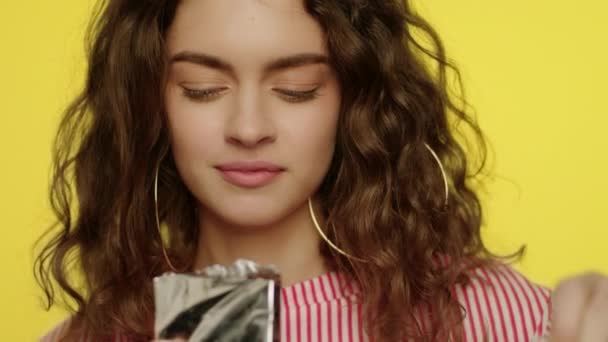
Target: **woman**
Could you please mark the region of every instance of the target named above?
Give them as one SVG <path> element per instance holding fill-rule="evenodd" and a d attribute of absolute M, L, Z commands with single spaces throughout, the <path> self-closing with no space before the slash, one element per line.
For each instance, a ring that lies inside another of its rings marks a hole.
<path fill-rule="evenodd" d="M 409 8 L 407 1 L 196 0 L 143 2 L 112 0 L 102 3 L 91 30 L 87 85 L 66 112 L 56 142 L 52 200 L 61 228 L 37 259 L 37 274 L 51 306 L 55 299 L 51 278 L 78 304 L 74 316 L 46 336 L 45 340 L 149 340 L 153 338 L 152 278 L 166 271 L 193 271 L 215 263 L 229 264 L 239 257 L 277 266 L 282 272 L 281 340 L 286 341 L 393 341 L 398 340 L 529 341 L 548 332 L 550 305 L 549 290 L 531 283 L 504 263 L 523 251 L 502 258 L 487 251 L 480 237 L 481 208 L 469 181 L 474 174 L 454 131 L 455 123 L 465 123 L 476 134 L 483 159 L 481 131 L 459 103 L 447 95 L 446 72 L 456 70 L 448 64 L 440 41 L 433 29 Z M 81 284 L 68 276 L 68 257 L 73 251 L 83 277 Z M 431 40 L 428 49 L 411 34 L 415 28 Z M 71 196 L 71 173 L 75 180 L 76 199 Z M 78 203 L 77 216 L 72 219 L 70 207 Z"/>

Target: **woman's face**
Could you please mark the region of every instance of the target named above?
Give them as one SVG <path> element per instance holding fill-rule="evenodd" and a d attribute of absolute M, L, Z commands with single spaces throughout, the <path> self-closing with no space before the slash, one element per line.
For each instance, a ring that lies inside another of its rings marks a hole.
<path fill-rule="evenodd" d="M 327 62 L 327 52 L 321 27 L 305 10 L 300 0 L 186 0 L 181 2 L 167 37 L 167 52 L 171 60 L 165 96 L 173 154 L 180 174 L 187 186 L 200 202 L 204 214 L 214 215 L 227 224 L 242 227 L 266 226 L 276 223 L 303 206 L 319 187 L 329 167 L 334 150 L 340 102 L 340 89 L 334 72 Z"/>

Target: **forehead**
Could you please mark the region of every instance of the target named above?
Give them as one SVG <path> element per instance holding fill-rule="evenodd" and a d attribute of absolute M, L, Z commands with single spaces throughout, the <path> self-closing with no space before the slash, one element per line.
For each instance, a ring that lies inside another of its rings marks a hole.
<path fill-rule="evenodd" d="M 302 0 L 185 0 L 180 3 L 175 18 L 167 34 L 167 48 L 170 55 L 186 50 L 206 52 L 221 56 L 239 64 L 245 64 L 278 55 L 298 53 L 325 53 L 324 35 L 320 25 L 304 9 Z"/>

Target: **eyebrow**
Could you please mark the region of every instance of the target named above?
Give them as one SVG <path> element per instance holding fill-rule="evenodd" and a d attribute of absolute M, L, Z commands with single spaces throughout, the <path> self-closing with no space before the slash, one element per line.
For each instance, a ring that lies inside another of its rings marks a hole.
<path fill-rule="evenodd" d="M 278 71 L 301 66 L 313 64 L 329 64 L 329 59 L 325 54 L 311 53 L 300 53 L 281 57 L 266 63 L 263 68 L 264 74 L 267 74 Z M 170 58 L 170 64 L 181 62 L 187 62 L 216 69 L 235 75 L 235 68 L 228 62 L 216 56 L 192 51 L 183 51 L 176 54 Z"/>

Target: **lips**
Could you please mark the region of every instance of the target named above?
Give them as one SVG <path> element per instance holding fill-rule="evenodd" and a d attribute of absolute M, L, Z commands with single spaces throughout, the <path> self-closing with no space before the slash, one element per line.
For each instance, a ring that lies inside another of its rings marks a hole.
<path fill-rule="evenodd" d="M 216 167 L 222 171 L 234 171 L 245 172 L 266 171 L 275 172 L 282 171 L 285 169 L 280 166 L 270 162 L 260 161 L 241 161 L 237 162 L 233 162 L 219 165 Z"/>
<path fill-rule="evenodd" d="M 286 169 L 271 162 L 261 161 L 239 161 L 237 162 L 226 163 L 216 166 L 216 169 L 218 169 L 226 181 L 232 184 L 240 187 L 251 188 L 260 187 L 270 183 Z"/>

